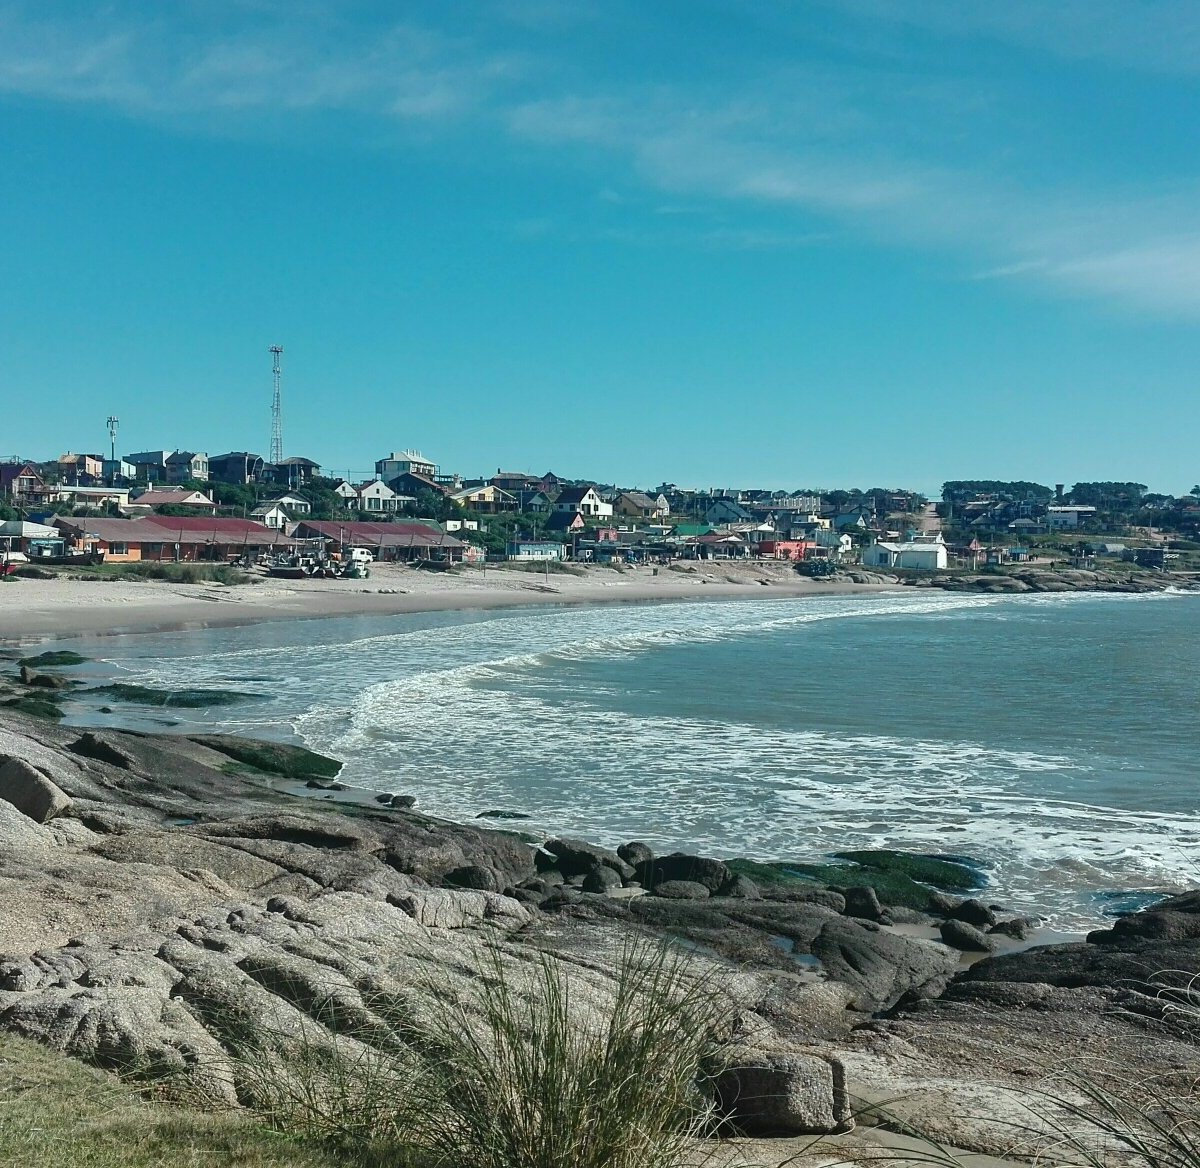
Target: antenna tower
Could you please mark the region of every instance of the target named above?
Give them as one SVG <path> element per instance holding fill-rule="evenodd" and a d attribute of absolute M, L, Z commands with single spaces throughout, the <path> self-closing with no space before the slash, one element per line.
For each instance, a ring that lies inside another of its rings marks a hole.
<path fill-rule="evenodd" d="M 270 462 L 276 466 L 283 461 L 281 394 L 281 356 L 284 349 L 279 345 L 272 345 L 269 350 L 273 357 L 273 388 L 272 411 L 272 426 L 270 452 Z"/>
<path fill-rule="evenodd" d="M 109 416 L 107 419 L 107 428 L 109 433 L 110 439 L 111 461 L 116 462 L 115 447 L 116 438 L 119 426 L 119 419 L 115 416 Z"/>

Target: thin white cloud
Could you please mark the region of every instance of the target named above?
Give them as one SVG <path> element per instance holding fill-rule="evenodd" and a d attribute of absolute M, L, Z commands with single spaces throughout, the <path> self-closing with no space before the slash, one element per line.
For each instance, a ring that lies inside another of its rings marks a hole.
<path fill-rule="evenodd" d="M 399 24 L 380 30 L 327 29 L 317 21 L 248 26 L 236 32 L 207 32 L 153 18 L 107 13 L 82 21 L 23 16 L 11 8 L 0 10 L 0 91 L 56 100 L 107 105 L 137 116 L 169 116 L 211 112 L 255 111 L 356 110 L 414 120 L 441 119 L 461 115 L 482 103 L 496 84 L 520 71 L 515 56 L 476 54 L 471 47 L 425 29 Z"/>
<path fill-rule="evenodd" d="M 1200 75 L 1200 6 L 1193 0 L 976 0 L 827 0 L 831 5 L 871 25 L 905 26 L 944 38 L 973 39 L 983 37 L 1052 54 L 1065 59 L 1091 61 L 1150 72 Z"/>
<path fill-rule="evenodd" d="M 0 91 L 54 100 L 105 105 L 137 116 L 167 119 L 199 113 L 240 117 L 321 110 L 361 113 L 436 130 L 449 123 L 543 148 L 556 165 L 591 168 L 599 174 L 600 203 L 626 220 L 592 225 L 604 237 L 634 241 L 663 237 L 636 219 L 685 208 L 696 246 L 794 246 L 834 228 L 885 245 L 938 250 L 976 278 L 1009 279 L 1161 313 L 1200 316 L 1200 248 L 1195 210 L 1200 183 L 1187 175 L 1162 194 L 1149 186 L 1117 192 L 1070 178 L 1060 167 L 1051 181 L 1033 167 L 1023 174 L 1021 128 L 1008 111 L 1010 93 L 953 69 L 915 68 L 897 45 L 894 63 L 800 64 L 646 83 L 562 64 L 579 46 L 569 38 L 580 21 L 605 18 L 589 0 L 511 0 L 479 26 L 495 31 L 497 21 L 568 31 L 540 59 L 490 38 L 402 23 L 371 29 L 345 23 L 336 4 L 308 0 L 302 13 L 275 0 L 238 0 L 253 19 L 186 23 L 115 6 L 89 18 L 57 19 L 0 3 Z M 1054 6 L 1020 0 L 998 5 L 975 0 L 825 0 L 883 35 L 901 25 L 943 37 L 992 37 L 1070 55 L 1178 72 L 1200 67 L 1200 9 L 1165 0 L 1062 0 Z M 551 232 L 552 220 L 538 220 L 525 235 Z"/>

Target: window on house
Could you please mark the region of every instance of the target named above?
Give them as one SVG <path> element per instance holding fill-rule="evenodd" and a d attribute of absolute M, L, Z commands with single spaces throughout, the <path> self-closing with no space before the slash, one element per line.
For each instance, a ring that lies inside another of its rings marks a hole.
<path fill-rule="evenodd" d="M 125 543 L 111 543 L 109 549 L 112 554 L 119 555 L 124 555 L 128 554 L 128 545 Z"/>

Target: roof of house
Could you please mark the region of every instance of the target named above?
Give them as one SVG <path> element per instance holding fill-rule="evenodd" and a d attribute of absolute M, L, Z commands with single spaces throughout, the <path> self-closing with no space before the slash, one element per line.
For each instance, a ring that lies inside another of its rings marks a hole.
<path fill-rule="evenodd" d="M 398 452 L 393 451 L 385 458 L 380 460 L 381 462 L 392 461 L 403 461 L 423 463 L 429 465 L 436 465 L 433 460 L 428 458 L 418 451 L 410 449 Z"/>
<path fill-rule="evenodd" d="M 108 519 L 64 517 L 56 521 L 56 527 L 93 536 L 106 542 L 203 544 L 216 542 L 229 543 L 275 544 L 283 541 L 279 533 L 261 524 L 243 519 L 200 517 L 179 517 L 147 516 L 131 519 Z"/>
<path fill-rule="evenodd" d="M 570 512 L 564 511 L 549 516 L 545 525 L 545 530 L 568 530 L 584 523 L 584 518 L 579 511 Z"/>
<path fill-rule="evenodd" d="M 894 553 L 899 553 L 907 551 L 934 552 L 945 548 L 945 543 L 911 541 L 903 542 L 877 541 L 873 546 L 877 548 L 882 548 Z"/>
<path fill-rule="evenodd" d="M 591 485 L 564 487 L 555 501 L 557 505 L 572 505 L 580 503 L 594 489 Z"/>
<path fill-rule="evenodd" d="M 262 461 L 262 456 L 254 453 L 243 451 L 233 451 L 222 454 L 209 456 L 210 466 L 213 462 L 217 462 L 232 459 L 244 459 L 250 461 Z"/>
<path fill-rule="evenodd" d="M 310 459 L 304 457 L 292 456 L 281 460 L 277 465 L 282 466 L 295 466 L 319 469 L 320 464 Z"/>
<path fill-rule="evenodd" d="M 742 536 L 731 532 L 711 532 L 711 533 L 695 537 L 692 542 L 702 544 L 737 543 L 740 544 L 746 542 Z"/>
<path fill-rule="evenodd" d="M 277 510 L 282 511 L 286 516 L 286 508 L 278 501 L 271 501 L 255 508 L 251 511 L 251 515 L 264 517 Z"/>
<path fill-rule="evenodd" d="M 392 523 L 314 521 L 305 520 L 299 525 L 298 532 L 309 533 L 344 543 L 358 544 L 368 547 L 432 547 L 455 548 L 463 546 L 461 542 L 432 525 L 415 521 L 411 522 Z"/>
<path fill-rule="evenodd" d="M 627 501 L 638 508 L 652 510 L 657 509 L 658 505 L 657 501 L 645 493 L 640 491 L 623 491 L 618 494 L 618 499 L 622 499 Z"/>
<path fill-rule="evenodd" d="M 176 464 L 189 463 L 198 456 L 198 452 L 186 451 L 175 451 L 166 458 L 166 464 Z M 201 458 L 207 456 L 200 454 Z"/>
<path fill-rule="evenodd" d="M 41 481 L 41 476 L 30 462 L 0 465 L 0 485 L 7 486 L 18 478 L 27 475 L 32 475 Z"/>
<path fill-rule="evenodd" d="M 379 492 L 385 492 L 389 495 L 393 495 L 396 493 L 385 483 L 379 479 L 370 479 L 354 485 L 353 488 L 356 492 L 360 493 L 365 490 L 372 488 Z"/>
<path fill-rule="evenodd" d="M 44 538 L 61 535 L 57 528 L 41 524 L 18 520 L 0 521 L 0 537 L 9 538 Z"/>
<path fill-rule="evenodd" d="M 451 493 L 451 488 L 417 472 L 409 471 L 397 476 L 388 482 L 389 486 L 398 481 L 405 480 L 411 480 L 419 486 L 447 496 Z"/>
<path fill-rule="evenodd" d="M 156 489 L 138 495 L 130 503 L 135 506 L 150 506 L 177 505 L 207 507 L 214 507 L 214 501 L 199 491 Z"/>

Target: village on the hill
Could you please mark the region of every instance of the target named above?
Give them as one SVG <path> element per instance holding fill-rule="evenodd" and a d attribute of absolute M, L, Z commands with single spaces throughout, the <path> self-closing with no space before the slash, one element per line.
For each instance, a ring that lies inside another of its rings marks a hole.
<path fill-rule="evenodd" d="M 905 489 L 786 490 L 766 488 L 686 490 L 665 482 L 649 489 L 501 470 L 484 479 L 446 472 L 415 450 L 394 451 L 376 461 L 374 476 L 357 482 L 326 475 L 314 459 L 288 456 L 273 464 L 250 452 L 150 451 L 114 456 L 68 453 L 47 462 L 13 457 L 0 465 L 0 552 L 40 562 L 263 562 L 315 551 L 336 556 L 358 547 L 369 560 L 448 564 L 492 561 L 662 563 L 678 560 L 783 560 L 817 576 L 851 563 L 882 570 L 923 572 L 1033 562 L 1044 556 L 1085 566 L 1105 557 L 1160 568 L 1186 565 L 1200 548 L 1200 486 L 1183 497 L 1152 493 L 1142 483 L 1081 482 L 1071 486 L 988 480 L 946 482 L 940 502 Z"/>

